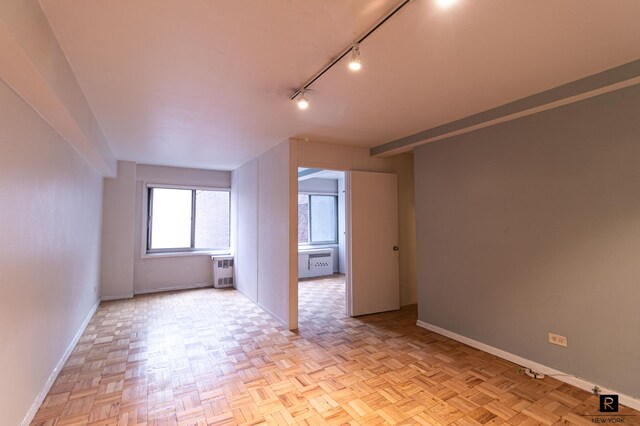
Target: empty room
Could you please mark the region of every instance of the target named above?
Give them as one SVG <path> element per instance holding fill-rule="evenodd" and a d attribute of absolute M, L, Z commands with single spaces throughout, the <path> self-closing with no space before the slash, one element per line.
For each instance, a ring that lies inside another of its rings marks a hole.
<path fill-rule="evenodd" d="M 1 0 L 0 13 L 0 425 L 363 425 L 505 426 L 623 424 L 640 425 L 640 4 L 637 0 L 266 0 Z"/>

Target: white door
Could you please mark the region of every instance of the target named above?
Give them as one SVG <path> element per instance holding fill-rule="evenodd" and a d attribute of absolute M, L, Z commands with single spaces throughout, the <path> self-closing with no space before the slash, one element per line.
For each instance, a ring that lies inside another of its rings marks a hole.
<path fill-rule="evenodd" d="M 350 232 L 348 232 L 350 262 L 348 296 L 351 316 L 356 316 L 399 309 L 398 213 L 397 190 L 397 178 L 396 174 L 352 171 L 348 173 L 348 183 L 347 190 L 349 215 L 347 219 Z"/>

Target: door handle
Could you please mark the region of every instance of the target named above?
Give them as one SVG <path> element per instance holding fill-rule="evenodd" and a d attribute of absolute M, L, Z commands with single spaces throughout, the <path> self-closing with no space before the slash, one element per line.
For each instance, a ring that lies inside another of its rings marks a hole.
<path fill-rule="evenodd" d="M 393 251 L 399 251 L 399 247 L 397 246 L 393 246 Z"/>

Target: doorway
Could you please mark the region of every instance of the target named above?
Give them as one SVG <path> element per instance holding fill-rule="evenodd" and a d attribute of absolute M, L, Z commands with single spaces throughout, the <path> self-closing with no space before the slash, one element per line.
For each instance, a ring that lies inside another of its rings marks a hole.
<path fill-rule="evenodd" d="M 309 329 L 321 319 L 339 318 L 347 315 L 346 291 L 347 258 L 346 241 L 346 221 L 345 172 L 341 171 L 300 167 L 298 171 L 298 317 L 299 327 Z"/>
<path fill-rule="evenodd" d="M 337 318 L 366 315 L 399 309 L 399 264 L 397 175 L 392 173 L 355 171 L 340 171 L 300 167 L 298 171 L 297 214 L 298 246 L 297 256 L 298 276 L 295 284 L 297 324 L 306 329 L 309 325 L 327 323 L 323 321 L 318 322 L 319 315 L 329 315 Z M 324 284 L 325 298 L 321 297 Z"/>

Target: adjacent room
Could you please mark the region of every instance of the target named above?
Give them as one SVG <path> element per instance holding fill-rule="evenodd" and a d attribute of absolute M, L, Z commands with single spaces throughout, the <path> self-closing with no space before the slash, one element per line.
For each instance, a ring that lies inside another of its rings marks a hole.
<path fill-rule="evenodd" d="M 0 10 L 0 425 L 428 425 L 439 426 L 640 424 L 640 60 L 640 3 L 636 0 L 517 0 L 272 0 L 268 1 L 200 0 L 2 0 Z"/>
<path fill-rule="evenodd" d="M 298 291 L 299 327 L 311 327 L 319 315 L 329 315 L 339 318 L 348 315 L 346 295 L 347 274 L 346 237 L 345 173 L 341 171 L 327 170 L 300 167 L 298 171 Z"/>

